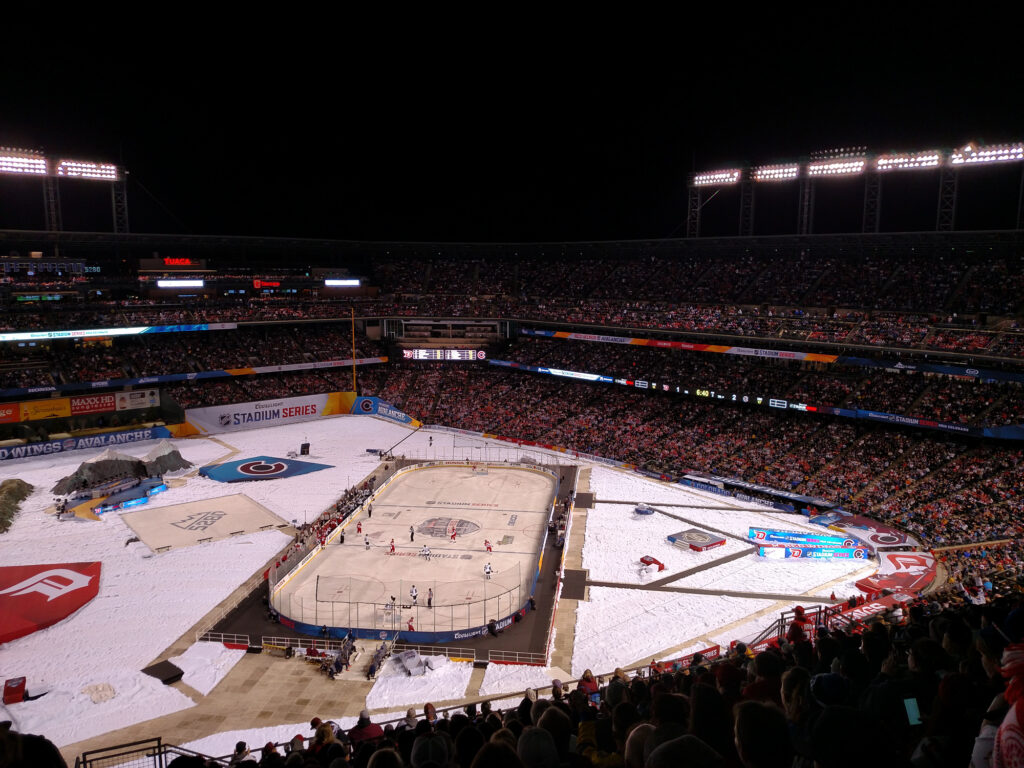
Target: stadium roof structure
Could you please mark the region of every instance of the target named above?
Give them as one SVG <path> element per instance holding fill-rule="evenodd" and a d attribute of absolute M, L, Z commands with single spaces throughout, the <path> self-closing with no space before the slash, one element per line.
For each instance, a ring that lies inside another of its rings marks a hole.
<path fill-rule="evenodd" d="M 872 153 L 864 146 L 838 148 L 815 152 L 797 162 L 777 163 L 746 168 L 728 168 L 697 173 L 690 178 L 685 235 L 693 239 L 700 236 L 701 210 L 723 187 L 738 186 L 740 190 L 739 219 L 739 236 L 754 235 L 755 188 L 759 185 L 796 182 L 798 186 L 798 212 L 796 234 L 809 235 L 813 231 L 816 183 L 826 178 L 863 177 L 864 183 L 863 234 L 880 232 L 882 189 L 882 177 L 893 172 L 920 171 L 937 171 L 939 178 L 936 231 L 953 231 L 955 223 L 959 174 L 963 169 L 1019 162 L 1024 169 L 1024 142 L 1018 141 L 1006 144 L 980 145 L 970 142 L 961 147 L 947 150 L 933 149 L 898 152 Z M 1017 230 L 1024 224 L 1024 173 L 1022 169 L 1016 220 Z M 704 193 L 708 188 L 715 191 L 706 199 Z"/>

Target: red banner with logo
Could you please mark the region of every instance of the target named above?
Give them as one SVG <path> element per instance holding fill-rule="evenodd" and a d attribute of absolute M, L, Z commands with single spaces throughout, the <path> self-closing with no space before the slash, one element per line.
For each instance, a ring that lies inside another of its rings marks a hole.
<path fill-rule="evenodd" d="M 20 403 L 15 402 L 13 403 L 8 403 L 0 404 L 0 423 L 11 423 L 20 421 Z"/>
<path fill-rule="evenodd" d="M 70 406 L 72 415 L 78 415 L 114 411 L 116 408 L 116 401 L 115 394 L 112 393 L 108 394 L 104 394 L 80 396 L 74 396 L 70 397 Z"/>
<path fill-rule="evenodd" d="M 62 621 L 92 600 L 98 592 L 100 582 L 101 562 L 84 562 L 0 567 L 0 643 L 11 641 Z"/>

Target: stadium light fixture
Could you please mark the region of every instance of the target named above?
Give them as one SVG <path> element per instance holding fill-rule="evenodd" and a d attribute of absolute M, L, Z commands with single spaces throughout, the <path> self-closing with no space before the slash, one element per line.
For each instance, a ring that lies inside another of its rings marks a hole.
<path fill-rule="evenodd" d="M 48 171 L 46 158 L 43 154 L 32 150 L 27 150 L 9 147 L 0 147 L 0 173 L 27 175 L 46 175 Z"/>
<path fill-rule="evenodd" d="M 358 279 L 324 279 L 324 285 L 330 287 L 357 287 L 361 285 L 361 281 Z"/>
<path fill-rule="evenodd" d="M 60 177 L 70 177 L 106 181 L 116 181 L 118 177 L 117 167 L 113 164 L 61 159 L 57 167 L 56 175 Z"/>
<path fill-rule="evenodd" d="M 799 164 L 790 164 L 788 165 L 775 165 L 755 167 L 753 170 L 753 179 L 758 182 L 775 181 L 785 181 L 794 179 L 799 176 Z"/>
<path fill-rule="evenodd" d="M 1015 142 L 1017 143 L 986 146 L 979 146 L 969 143 L 961 148 L 954 150 L 950 157 L 950 165 L 957 165 L 1002 162 L 1012 162 L 1024 160 L 1024 142 Z"/>
<path fill-rule="evenodd" d="M 726 185 L 738 183 L 740 175 L 740 170 L 736 169 L 725 170 L 702 173 L 694 176 L 693 183 L 694 186 L 707 186 Z"/>
<path fill-rule="evenodd" d="M 938 149 L 918 152 L 881 155 L 874 159 L 875 167 L 879 172 L 885 172 L 893 170 L 912 170 L 938 167 L 942 159 L 942 154 Z"/>
<path fill-rule="evenodd" d="M 184 279 L 177 280 L 173 279 L 169 279 L 165 280 L 157 280 L 157 288 L 202 288 L 204 285 L 204 280 Z"/>
<path fill-rule="evenodd" d="M 862 157 L 857 159 L 829 160 L 830 161 L 813 162 L 807 166 L 807 172 L 809 176 L 827 176 L 850 175 L 859 174 L 863 172 L 866 163 L 866 159 Z"/>
<path fill-rule="evenodd" d="M 867 146 L 852 146 L 850 147 L 840 147 L 824 150 L 817 150 L 810 153 L 810 160 L 815 162 L 820 161 L 846 159 L 863 159 L 867 154 Z"/>

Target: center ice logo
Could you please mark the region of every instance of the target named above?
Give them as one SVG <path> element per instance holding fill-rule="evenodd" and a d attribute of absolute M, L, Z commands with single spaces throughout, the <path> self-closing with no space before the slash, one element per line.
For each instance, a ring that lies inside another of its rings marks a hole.
<path fill-rule="evenodd" d="M 448 517 L 434 517 L 420 523 L 416 527 L 418 533 L 437 538 L 450 538 L 454 530 L 457 537 L 470 534 L 480 530 L 480 526 L 475 522 L 463 519 L 455 519 Z"/>

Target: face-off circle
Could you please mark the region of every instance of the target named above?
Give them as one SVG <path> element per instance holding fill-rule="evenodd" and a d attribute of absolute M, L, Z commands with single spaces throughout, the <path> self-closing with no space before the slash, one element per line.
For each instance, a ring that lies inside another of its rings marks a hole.
<path fill-rule="evenodd" d="M 261 461 L 252 461 L 240 465 L 236 470 L 241 474 L 256 477 L 264 477 L 279 474 L 287 470 L 288 466 L 285 462 L 277 461 L 273 463 L 269 463 Z"/>

